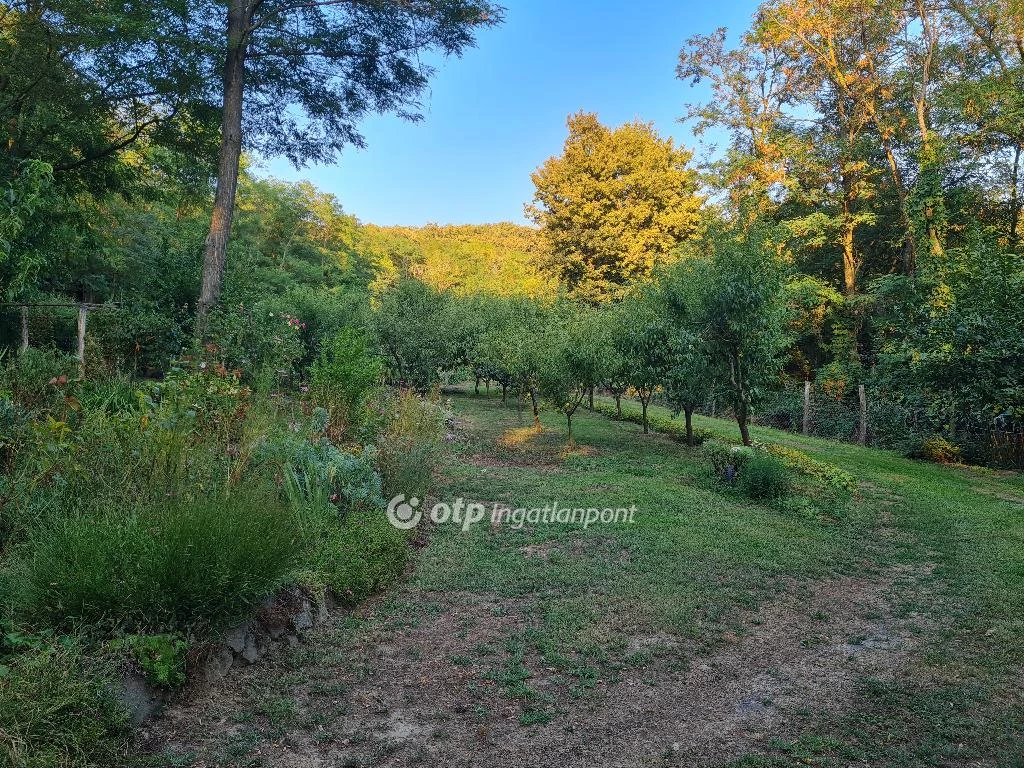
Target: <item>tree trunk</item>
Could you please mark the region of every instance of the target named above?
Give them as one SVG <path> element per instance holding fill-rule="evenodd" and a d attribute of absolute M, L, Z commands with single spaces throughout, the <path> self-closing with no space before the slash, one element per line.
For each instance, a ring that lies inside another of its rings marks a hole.
<path fill-rule="evenodd" d="M 475 376 L 475 384 L 474 393 L 475 395 L 479 395 L 479 388 L 481 379 L 478 375 L 476 378 Z"/>
<path fill-rule="evenodd" d="M 226 263 L 226 252 L 230 235 L 237 189 L 242 142 L 242 126 L 245 66 L 249 31 L 253 10 L 253 0 L 231 0 L 227 21 L 227 49 L 223 75 L 223 114 L 216 191 L 209 232 L 205 244 L 201 290 L 197 307 L 197 334 L 201 337 L 205 334 L 208 311 L 218 302 L 221 293 Z"/>
<path fill-rule="evenodd" d="M 590 387 L 589 392 L 589 407 L 593 412 L 595 405 L 594 401 L 595 395 L 595 387 Z"/>
<path fill-rule="evenodd" d="M 621 393 L 614 394 L 616 406 L 616 418 L 620 420 L 622 419 L 621 400 Z"/>
<path fill-rule="evenodd" d="M 1011 248 L 1015 248 L 1020 239 L 1018 231 L 1021 215 L 1021 204 L 1019 188 L 1021 155 L 1024 150 L 1024 146 L 1019 145 L 1014 147 L 1014 159 L 1012 167 L 1010 201 L 1009 242 Z"/>
<path fill-rule="evenodd" d="M 748 408 L 745 402 L 741 402 L 736 414 L 737 420 L 741 435 L 743 446 L 751 446 L 751 440 L 749 432 L 748 419 Z"/>
<path fill-rule="evenodd" d="M 534 388 L 530 386 L 529 390 L 532 406 L 535 427 L 540 428 L 539 409 L 537 395 Z"/>
<path fill-rule="evenodd" d="M 855 295 L 858 266 L 855 250 L 855 220 L 852 212 L 853 182 L 849 177 L 844 175 L 843 182 L 844 187 L 842 237 L 843 267 L 844 292 L 847 297 Z"/>
<path fill-rule="evenodd" d="M 568 441 L 569 445 L 573 443 L 572 418 L 572 412 L 567 412 L 566 415 L 567 421 Z"/>
<path fill-rule="evenodd" d="M 686 435 L 686 441 L 688 446 L 692 447 L 694 443 L 692 424 L 692 416 L 694 409 L 692 406 L 688 407 L 684 407 Z"/>
<path fill-rule="evenodd" d="M 736 422 L 739 426 L 739 436 L 743 438 L 743 445 L 751 445 L 751 429 L 748 423 L 751 413 L 749 404 L 744 397 L 740 394 L 739 401 L 736 405 Z"/>
<path fill-rule="evenodd" d="M 642 395 L 640 399 L 642 408 L 642 421 L 643 433 L 645 434 L 649 433 L 648 412 L 649 398 L 645 399 Z"/>
<path fill-rule="evenodd" d="M 507 387 L 506 383 L 502 382 L 501 384 L 502 390 L 502 404 L 507 406 Z"/>

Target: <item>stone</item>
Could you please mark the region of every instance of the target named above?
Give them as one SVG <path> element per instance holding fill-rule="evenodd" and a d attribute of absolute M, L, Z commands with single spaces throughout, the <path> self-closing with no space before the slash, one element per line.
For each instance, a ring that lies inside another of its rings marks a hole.
<path fill-rule="evenodd" d="M 241 653 L 245 648 L 250 639 L 250 634 L 249 625 L 247 624 L 236 628 L 225 634 L 224 639 L 226 646 L 236 653 Z"/>
<path fill-rule="evenodd" d="M 130 714 L 132 724 L 138 726 L 158 712 L 162 704 L 162 697 L 146 680 L 141 674 L 133 671 L 123 673 L 115 694 L 117 700 Z"/>
<path fill-rule="evenodd" d="M 229 647 L 224 646 L 211 653 L 204 665 L 202 674 L 206 682 L 215 682 L 220 680 L 225 677 L 232 667 L 234 660 L 234 654 Z"/>

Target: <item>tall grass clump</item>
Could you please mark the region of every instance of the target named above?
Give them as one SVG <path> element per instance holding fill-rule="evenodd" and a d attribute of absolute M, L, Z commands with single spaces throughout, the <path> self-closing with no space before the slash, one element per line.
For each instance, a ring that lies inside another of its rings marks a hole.
<path fill-rule="evenodd" d="M 103 669 L 83 655 L 75 643 L 66 643 L 35 649 L 7 657 L 0 656 L 3 672 L 0 676 L 0 765 L 22 768 L 90 768 L 103 765 L 123 765 L 127 756 L 128 734 L 128 715 L 115 701 Z"/>
<path fill-rule="evenodd" d="M 166 629 L 203 633 L 221 628 L 245 616 L 252 606 L 285 582 L 298 565 L 303 543 L 298 536 L 293 513 L 271 493 L 242 489 L 230 494 L 210 494 L 190 500 L 172 498 L 163 503 L 149 503 L 133 512 L 109 514 L 97 519 L 79 515 L 52 524 L 36 532 L 25 568 L 23 600 L 25 618 L 51 626 L 95 624 L 145 630 Z"/>

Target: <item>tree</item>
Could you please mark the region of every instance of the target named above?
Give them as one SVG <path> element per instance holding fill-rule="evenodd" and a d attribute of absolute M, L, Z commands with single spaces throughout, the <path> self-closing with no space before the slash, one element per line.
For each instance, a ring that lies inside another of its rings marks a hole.
<path fill-rule="evenodd" d="M 397 111 L 402 116 L 417 120 L 416 101 L 433 70 L 419 58 L 426 50 L 439 50 L 446 55 L 458 55 L 473 42 L 474 29 L 501 21 L 501 9 L 481 0 L 417 0 L 410 2 L 357 0 L 341 4 L 336 0 L 229 0 L 220 50 L 222 77 L 222 120 L 216 191 L 209 233 L 205 244 L 202 284 L 198 304 L 198 323 L 201 331 L 206 312 L 219 300 L 231 227 L 243 144 L 265 155 L 286 155 L 296 166 L 308 161 L 328 161 L 345 145 L 364 143 L 355 125 L 368 112 Z"/>
<path fill-rule="evenodd" d="M 581 112 L 568 118 L 569 134 L 561 156 L 549 158 L 532 176 L 536 194 L 526 213 L 541 226 L 549 247 L 549 266 L 575 298 L 595 304 L 622 296 L 629 285 L 650 275 L 656 265 L 670 259 L 677 246 L 696 232 L 703 200 L 697 193 L 697 173 L 688 166 L 692 153 L 676 147 L 672 140 L 659 137 L 651 124 L 633 122 L 612 130 L 600 124 L 595 114 Z"/>
<path fill-rule="evenodd" d="M 657 388 L 663 384 L 671 363 L 669 345 L 669 331 L 662 297 L 655 284 L 648 284 L 634 290 L 616 306 L 616 317 L 611 329 L 613 352 L 608 362 L 607 369 L 618 373 L 622 383 L 634 392 L 641 405 L 643 430 L 645 434 L 649 432 L 648 411 L 651 400 Z"/>
<path fill-rule="evenodd" d="M 573 442 L 572 418 L 589 391 L 600 384 L 606 376 L 611 343 L 607 329 L 599 313 L 592 309 L 577 305 L 568 305 L 560 308 L 561 315 L 550 322 L 536 341 L 545 361 L 539 375 L 540 393 L 566 416 L 569 443 Z"/>
<path fill-rule="evenodd" d="M 701 283 L 693 278 L 694 274 L 691 269 L 681 265 L 662 281 L 661 288 L 663 311 L 668 319 L 667 368 L 663 377 L 666 398 L 677 414 L 684 412 L 687 445 L 694 446 L 692 416 L 695 410 L 706 402 L 716 387 L 715 369 L 699 315 L 704 298 L 700 294 Z"/>
<path fill-rule="evenodd" d="M 752 407 L 778 378 L 789 342 L 787 331 L 788 310 L 784 289 L 783 268 L 763 225 L 757 224 L 747 229 L 732 228 L 709 233 L 711 256 L 685 259 L 674 269 L 672 278 L 676 285 L 686 286 L 685 301 L 689 306 L 680 319 L 682 327 L 704 343 L 715 378 L 722 383 L 737 421 L 744 445 L 750 445 L 749 422 Z"/>
<path fill-rule="evenodd" d="M 378 298 L 371 320 L 377 342 L 391 368 L 392 382 L 426 392 L 439 381 L 442 370 L 449 369 L 458 351 L 445 321 L 454 315 L 449 310 L 451 299 L 447 294 L 438 292 L 416 280 L 405 278 L 386 290 Z"/>

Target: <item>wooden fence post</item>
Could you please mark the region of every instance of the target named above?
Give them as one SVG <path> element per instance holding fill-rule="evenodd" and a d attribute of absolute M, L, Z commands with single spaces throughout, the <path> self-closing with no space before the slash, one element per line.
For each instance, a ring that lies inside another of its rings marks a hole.
<path fill-rule="evenodd" d="M 83 377 L 84 377 L 85 359 L 85 339 L 88 309 L 85 304 L 80 304 L 78 316 L 77 357 L 80 363 Z"/>
<path fill-rule="evenodd" d="M 29 307 L 23 305 L 21 308 L 21 342 L 20 351 L 23 352 L 28 348 L 29 344 L 28 308 Z"/>
<path fill-rule="evenodd" d="M 804 435 L 809 435 L 810 425 L 810 405 L 811 383 L 808 379 L 804 384 L 803 414 L 802 431 Z"/>
<path fill-rule="evenodd" d="M 867 443 L 867 410 L 865 386 L 861 383 L 858 387 L 859 407 L 860 414 L 858 434 L 858 443 L 863 446 Z"/>

